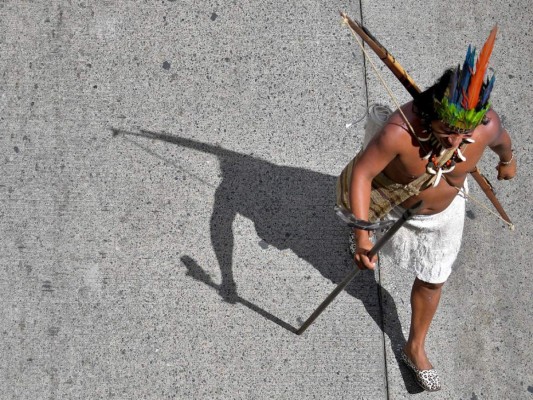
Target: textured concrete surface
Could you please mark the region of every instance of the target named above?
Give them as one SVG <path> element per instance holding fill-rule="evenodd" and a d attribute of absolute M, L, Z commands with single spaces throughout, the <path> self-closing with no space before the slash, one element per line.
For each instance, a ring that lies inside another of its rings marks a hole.
<path fill-rule="evenodd" d="M 292 333 L 352 267 L 345 245 L 345 231 L 332 213 L 335 177 L 361 144 L 362 124 L 345 127 L 363 114 L 368 101 L 382 100 L 384 95 L 338 15 L 339 8 L 364 21 L 423 86 L 429 84 L 448 61 L 462 59 L 466 42 L 481 43 L 495 19 L 501 24 L 493 65 L 499 73 L 494 97 L 496 107 L 514 138 L 520 164 L 526 166 L 530 161 L 531 138 L 526 123 L 531 113 L 531 13 L 526 1 L 478 6 L 476 2 L 377 4 L 370 1 L 341 3 L 233 1 L 90 2 L 81 1 L 0 1 L 0 202 L 0 353 L 0 391 L 3 399 L 70 398 L 285 399 L 406 398 L 415 390 L 412 380 L 395 360 L 391 350 L 408 328 L 408 294 L 411 277 L 402 274 L 382 275 L 381 286 L 371 273 L 362 273 L 301 338 Z M 512 218 L 518 221 L 515 233 L 508 233 L 491 217 L 471 204 L 465 242 L 456 274 L 451 277 L 429 340 L 429 349 L 447 387 L 433 398 L 526 398 L 533 390 L 530 361 L 531 307 L 526 275 L 531 237 L 531 173 L 523 167 L 519 181 L 495 184 Z M 486 156 L 481 167 L 491 172 L 496 159 Z M 459 30 L 458 41 L 448 36 L 451 29 Z M 453 9 L 471 10 L 457 18 Z M 402 87 L 395 89 L 406 100 Z"/>

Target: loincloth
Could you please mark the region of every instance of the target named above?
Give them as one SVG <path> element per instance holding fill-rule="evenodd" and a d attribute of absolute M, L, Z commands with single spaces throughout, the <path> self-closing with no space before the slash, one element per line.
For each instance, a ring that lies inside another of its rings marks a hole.
<path fill-rule="evenodd" d="M 465 214 L 465 199 L 463 194 L 459 193 L 445 210 L 433 215 L 415 215 L 402 226 L 380 251 L 380 267 L 385 268 L 401 268 L 413 271 L 420 280 L 431 283 L 442 283 L 446 281 L 452 271 L 452 266 L 457 257 L 461 245 Z M 397 220 L 405 210 L 398 206 L 393 209 L 384 219 L 389 220 Z"/>

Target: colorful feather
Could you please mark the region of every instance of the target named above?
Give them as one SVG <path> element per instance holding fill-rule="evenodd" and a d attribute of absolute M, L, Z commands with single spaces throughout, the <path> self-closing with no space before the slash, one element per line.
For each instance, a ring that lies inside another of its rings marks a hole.
<path fill-rule="evenodd" d="M 488 66 L 488 63 L 494 44 L 497 28 L 495 25 L 484 45 L 476 64 L 476 48 L 469 45 L 464 62 L 462 66 L 458 65 L 450 78 L 450 82 L 446 90 L 442 99 L 434 99 L 435 109 L 440 118 L 450 126 L 457 129 L 458 132 L 473 129 L 480 124 L 484 117 L 490 107 L 489 99 L 495 80 L 494 74 L 490 79 L 483 79 Z M 476 66 L 474 73 L 474 65 Z"/>
<path fill-rule="evenodd" d="M 467 109 L 468 101 L 468 96 L 464 88 L 462 90 L 462 97 L 461 106 L 465 109 Z"/>
<path fill-rule="evenodd" d="M 480 104 L 483 106 L 486 104 L 489 98 L 491 92 L 494 85 L 495 79 L 495 75 L 492 75 L 492 76 L 487 86 L 484 90 L 483 92 L 483 96 L 482 100 Z"/>
<path fill-rule="evenodd" d="M 469 81 L 468 72 L 469 74 L 468 63 L 470 58 L 471 50 L 471 45 L 468 46 L 468 47 L 466 56 L 461 71 L 460 78 L 458 84 L 458 95 L 456 104 L 460 104 L 462 100 L 462 96 L 463 90 L 461 90 L 468 86 L 468 79 Z M 466 87 L 465 85 L 466 82 Z"/>
<path fill-rule="evenodd" d="M 473 50 L 470 45 L 469 45 L 461 73 L 461 77 L 459 85 L 459 95 L 456 104 L 459 105 L 464 103 L 465 99 L 465 94 L 468 90 L 469 85 L 471 77 L 473 70 L 475 55 L 476 50 L 474 46 Z"/>
<path fill-rule="evenodd" d="M 454 72 L 451 81 L 450 79 L 449 94 L 448 98 L 451 100 L 452 103 L 456 102 L 455 101 L 457 90 L 457 83 L 459 75 L 460 68 L 459 65 L 458 65 Z"/>
<path fill-rule="evenodd" d="M 468 90 L 468 96 L 469 100 L 468 104 L 468 108 L 471 109 L 475 108 L 479 100 L 479 96 L 485 73 L 488 66 L 489 60 L 491 54 L 493 49 L 497 31 L 497 26 L 495 26 L 490 33 L 489 36 L 482 49 L 476 65 L 476 70 L 473 76 L 470 84 Z"/>

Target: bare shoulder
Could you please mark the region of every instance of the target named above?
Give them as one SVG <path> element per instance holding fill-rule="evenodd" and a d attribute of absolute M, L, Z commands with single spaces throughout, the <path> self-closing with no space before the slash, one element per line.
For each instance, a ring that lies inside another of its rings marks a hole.
<path fill-rule="evenodd" d="M 395 124 L 387 123 L 374 137 L 367 146 L 367 150 L 373 150 L 381 152 L 394 154 L 396 155 L 402 153 L 404 148 L 409 142 L 409 138 L 405 131 L 396 125 Z"/>
<path fill-rule="evenodd" d="M 374 177 L 386 168 L 394 159 L 404 157 L 412 149 L 411 138 L 406 124 L 398 112 L 394 112 L 389 118 L 383 127 L 374 136 L 368 144 L 354 167 L 354 171 L 356 170 L 369 176 Z"/>
<path fill-rule="evenodd" d="M 378 144 L 395 147 L 399 150 L 403 147 L 411 144 L 412 138 L 407 124 L 404 118 L 397 109 L 389 118 L 381 130 L 381 131 L 376 134 L 376 144 Z M 405 104 L 407 105 L 402 106 L 402 110 L 405 116 L 415 130 L 418 123 L 417 118 L 411 111 L 410 103 Z"/>
<path fill-rule="evenodd" d="M 485 124 L 482 124 L 478 127 L 480 136 L 484 139 L 485 142 L 489 144 L 497 140 L 502 133 L 503 129 L 500 118 L 496 111 L 491 108 L 486 115 L 486 119 L 489 121 Z"/>

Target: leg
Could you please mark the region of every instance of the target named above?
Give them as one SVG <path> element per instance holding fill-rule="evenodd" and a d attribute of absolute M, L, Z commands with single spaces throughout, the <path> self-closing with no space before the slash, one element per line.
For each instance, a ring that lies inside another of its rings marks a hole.
<path fill-rule="evenodd" d="M 411 359 L 418 369 L 422 370 L 431 369 L 432 367 L 425 352 L 425 340 L 430 324 L 437 309 L 444 283 L 437 284 L 427 283 L 416 278 L 412 288 L 411 297 L 411 307 L 412 311 L 410 332 L 408 340 L 404 348 L 406 355 Z"/>

